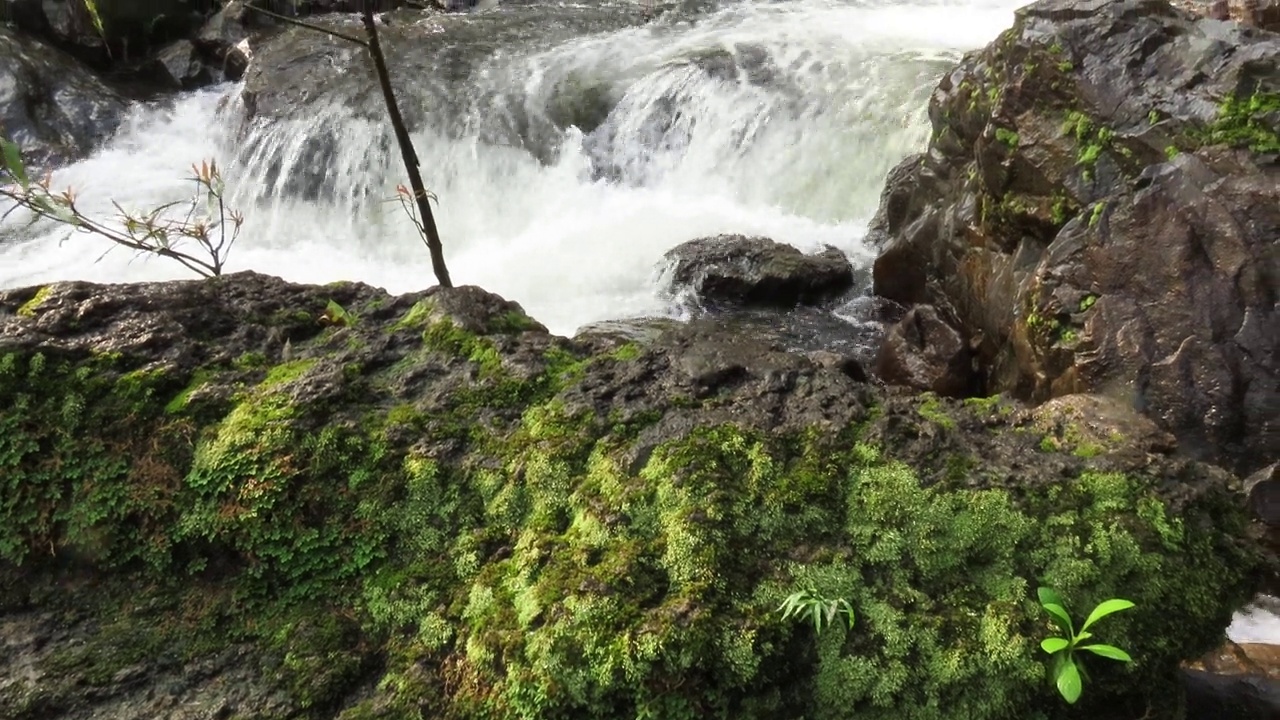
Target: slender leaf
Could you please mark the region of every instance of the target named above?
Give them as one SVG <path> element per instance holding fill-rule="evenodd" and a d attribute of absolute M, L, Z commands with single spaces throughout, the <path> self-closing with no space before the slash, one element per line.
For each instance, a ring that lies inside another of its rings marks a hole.
<path fill-rule="evenodd" d="M 1074 660 L 1067 658 L 1057 674 L 1056 683 L 1058 689 L 1063 698 L 1070 704 L 1074 704 L 1079 698 L 1082 692 L 1082 680 Z"/>
<path fill-rule="evenodd" d="M 1051 637 L 1042 641 L 1041 646 L 1045 652 L 1051 654 L 1056 653 L 1070 646 L 1070 641 L 1065 638 L 1059 637 Z"/>
<path fill-rule="evenodd" d="M 1077 649 L 1089 651 L 1100 656 L 1119 661 L 1126 662 L 1132 662 L 1132 659 L 1128 653 L 1116 647 L 1105 644 L 1096 644 L 1092 645 L 1080 646 Z"/>
<path fill-rule="evenodd" d="M 1037 591 L 1039 600 L 1042 605 L 1053 604 L 1065 607 L 1066 602 L 1057 592 L 1050 588 L 1046 587 L 1039 587 Z"/>
<path fill-rule="evenodd" d="M 0 138 L 0 153 L 2 153 L 3 165 L 7 172 L 12 175 L 19 185 L 25 188 L 30 184 L 19 148 L 16 143 Z"/>
<path fill-rule="evenodd" d="M 1132 608 L 1136 605 L 1132 602 L 1124 599 L 1110 599 L 1098 605 L 1088 617 L 1081 629 L 1082 632 L 1094 623 L 1110 614 Z"/>

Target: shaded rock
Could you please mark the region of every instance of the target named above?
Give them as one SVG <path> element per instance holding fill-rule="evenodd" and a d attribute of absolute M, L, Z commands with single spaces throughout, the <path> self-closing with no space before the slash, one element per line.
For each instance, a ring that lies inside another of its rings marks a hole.
<path fill-rule="evenodd" d="M 206 63 L 226 80 L 237 81 L 244 75 L 252 58 L 252 54 L 249 34 L 253 18 L 261 16 L 248 11 L 240 0 L 230 0 L 216 13 L 208 19 L 198 32 L 194 41 Z"/>
<path fill-rule="evenodd" d="M 152 75 L 165 84 L 175 89 L 193 89 L 210 84 L 214 79 L 213 75 L 205 64 L 203 55 L 192 41 L 180 40 L 159 51 L 149 62 L 147 67 Z"/>
<path fill-rule="evenodd" d="M 1183 680 L 1187 695 L 1187 708 L 1186 717 L 1190 720 L 1270 720 L 1280 716 L 1280 646 L 1254 643 L 1237 643 L 1229 642 L 1183 669 Z"/>
<path fill-rule="evenodd" d="M 115 132 L 127 112 L 127 101 L 67 54 L 18 35 L 0 25 L 0 131 L 22 148 L 28 164 L 37 167 L 46 167 L 83 157 Z"/>
<path fill-rule="evenodd" d="M 103 27 L 99 30 L 85 4 L 79 0 L 0 0 L 13 8 L 15 24 L 25 32 L 45 39 L 80 59 L 100 68 L 143 59 L 154 50 L 174 41 L 190 38 L 211 10 L 209 5 L 181 0 L 115 0 L 97 3 L 96 8 Z"/>
<path fill-rule="evenodd" d="M 835 247 L 827 246 L 820 254 L 808 255 L 793 247 L 764 238 L 735 235 L 722 235 L 685 242 L 667 252 L 669 292 L 673 294 L 690 293 L 703 305 L 764 306 L 787 309 L 799 305 L 817 305 L 837 297 L 851 289 L 854 280 L 852 267 L 847 257 Z"/>
<path fill-rule="evenodd" d="M 901 385 L 952 397 L 963 397 L 971 394 L 974 389 L 972 364 L 968 344 L 958 332 L 940 317 L 936 309 L 926 305 L 912 308 L 901 321 L 889 328 L 876 359 L 876 376 L 888 383 Z"/>
<path fill-rule="evenodd" d="M 929 105 L 934 134 L 927 153 L 907 159 L 891 175 L 869 237 L 883 245 L 874 267 L 874 292 L 903 303 L 935 305 L 955 314 L 962 336 L 973 338 L 986 393 L 1009 392 L 1032 402 L 1079 392 L 1109 393 L 1147 414 L 1176 435 L 1183 451 L 1247 471 L 1280 456 L 1280 316 L 1280 255 L 1273 250 L 1280 231 L 1280 138 L 1280 37 L 1184 13 L 1159 0 L 1042 0 L 1018 11 L 1015 26 L 983 51 L 972 53 L 940 83 Z"/>

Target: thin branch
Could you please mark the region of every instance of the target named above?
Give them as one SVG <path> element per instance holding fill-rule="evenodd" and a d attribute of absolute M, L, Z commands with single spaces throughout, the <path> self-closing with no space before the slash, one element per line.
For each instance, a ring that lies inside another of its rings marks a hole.
<path fill-rule="evenodd" d="M 245 7 L 250 10 L 280 21 L 324 34 L 369 48 L 369 42 L 360 38 L 314 24 L 288 17 L 247 3 Z"/>
<path fill-rule="evenodd" d="M 362 18 L 369 39 L 368 48 L 373 59 L 390 120 L 393 127 L 410 183 L 420 211 L 424 240 L 429 250 L 434 273 L 441 287 L 449 288 L 453 286 L 444 258 L 443 248 L 428 198 L 429 194 L 424 185 L 419 169 L 419 162 L 408 131 L 399 110 L 380 43 L 371 7 L 365 7 Z"/>

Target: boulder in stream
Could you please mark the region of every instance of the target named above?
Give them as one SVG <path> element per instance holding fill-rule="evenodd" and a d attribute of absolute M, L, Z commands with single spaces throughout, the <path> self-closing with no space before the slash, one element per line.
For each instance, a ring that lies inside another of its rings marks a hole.
<path fill-rule="evenodd" d="M 820 253 L 806 254 L 794 247 L 765 238 L 739 235 L 721 235 L 684 242 L 666 253 L 668 291 L 674 295 L 689 293 L 701 304 L 747 307 L 760 306 L 788 309 L 800 305 L 816 305 L 836 298 L 850 290 L 854 282 L 853 268 L 847 257 L 837 248 L 827 246 Z"/>

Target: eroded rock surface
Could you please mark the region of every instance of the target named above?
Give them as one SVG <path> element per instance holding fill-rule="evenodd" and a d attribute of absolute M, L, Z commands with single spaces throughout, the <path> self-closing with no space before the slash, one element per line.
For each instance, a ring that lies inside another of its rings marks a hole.
<path fill-rule="evenodd" d="M 1034 401 L 1079 392 L 1107 393 L 1148 414 L 1177 435 L 1182 451 L 1249 471 L 1280 458 L 1280 251 L 1280 35 L 1180 12 L 1161 0 L 1042 0 L 1018 11 L 1015 26 L 983 51 L 973 53 L 940 83 L 929 106 L 934 133 L 927 153 L 908 159 L 892 174 L 870 236 L 884 246 L 874 270 L 875 292 L 906 304 L 928 303 L 954 314 L 978 354 L 987 392 L 1009 392 Z"/>

